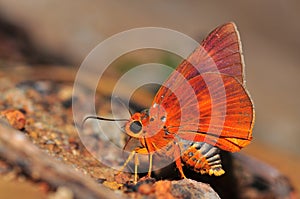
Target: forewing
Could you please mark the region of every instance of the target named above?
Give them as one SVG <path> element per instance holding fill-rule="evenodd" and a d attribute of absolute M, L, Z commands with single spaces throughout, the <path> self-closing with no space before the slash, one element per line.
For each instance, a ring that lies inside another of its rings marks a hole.
<path fill-rule="evenodd" d="M 208 36 L 194 52 L 184 61 L 175 69 L 187 79 L 190 79 L 202 73 L 211 72 L 224 74 L 235 77 L 239 81 L 244 85 L 244 63 L 239 33 L 234 23 L 228 23 L 221 26 L 212 31 Z M 173 74 L 174 77 L 170 77 L 169 80 L 175 77 L 176 79 L 176 74 Z"/>
<path fill-rule="evenodd" d="M 242 48 L 239 33 L 235 24 L 233 23 L 228 23 L 224 25 L 217 28 L 209 34 L 209 35 L 201 44 L 206 51 L 208 55 L 212 58 L 217 67 L 219 73 L 220 73 L 235 77 L 238 81 L 244 84 L 244 62 L 242 52 Z M 210 70 L 211 66 L 205 64 L 205 67 L 202 67 L 203 72 L 215 72 Z M 193 59 L 197 59 L 198 56 L 193 56 L 192 55 Z M 201 62 L 201 60 L 198 61 Z"/>

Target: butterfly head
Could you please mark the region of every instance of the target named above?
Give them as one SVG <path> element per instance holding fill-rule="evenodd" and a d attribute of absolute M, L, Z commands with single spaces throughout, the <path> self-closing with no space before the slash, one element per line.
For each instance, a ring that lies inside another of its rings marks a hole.
<path fill-rule="evenodd" d="M 125 131 L 128 136 L 135 138 L 142 138 L 143 136 L 146 132 L 144 128 L 148 123 L 149 121 L 149 117 L 148 110 L 144 110 L 144 111 L 133 114 L 130 119 L 125 125 Z"/>
<path fill-rule="evenodd" d="M 141 138 L 154 139 L 159 139 L 161 133 L 165 132 L 166 128 L 167 114 L 164 110 L 162 106 L 155 106 L 138 113 L 133 114 L 129 120 L 125 125 L 125 131 L 128 136 L 139 139 Z"/>

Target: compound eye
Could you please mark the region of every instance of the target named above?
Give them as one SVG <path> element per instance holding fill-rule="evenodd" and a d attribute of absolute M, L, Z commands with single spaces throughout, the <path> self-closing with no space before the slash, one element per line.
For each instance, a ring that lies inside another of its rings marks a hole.
<path fill-rule="evenodd" d="M 131 132 L 135 133 L 133 134 L 138 134 L 141 130 L 142 129 L 142 125 L 140 121 L 135 121 L 131 123 L 129 128 Z"/>

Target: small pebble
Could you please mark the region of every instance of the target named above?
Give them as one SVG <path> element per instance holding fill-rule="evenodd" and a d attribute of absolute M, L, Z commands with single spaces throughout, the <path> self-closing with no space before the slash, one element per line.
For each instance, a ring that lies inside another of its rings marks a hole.
<path fill-rule="evenodd" d="M 4 161 L 0 160 L 0 174 L 4 174 L 9 172 L 9 170 L 10 172 L 12 168 L 6 163 Z"/>
<path fill-rule="evenodd" d="M 121 188 L 123 185 L 116 182 L 111 182 L 105 181 L 104 180 L 103 185 L 113 190 L 117 190 Z"/>
<path fill-rule="evenodd" d="M 51 199 L 72 199 L 74 198 L 74 194 L 73 193 L 69 188 L 65 187 L 59 187 L 55 193 L 51 194 L 50 194 L 48 198 Z"/>
<path fill-rule="evenodd" d="M 99 182 L 101 184 L 105 182 L 107 180 L 104 178 L 99 178 L 96 180 L 98 184 Z"/>
<path fill-rule="evenodd" d="M 10 125 L 16 129 L 21 130 L 25 128 L 26 120 L 25 114 L 18 110 L 4 110 L 6 111 L 2 111 L 1 114 L 2 116 L 6 117 L 6 118 L 10 124 Z"/>
<path fill-rule="evenodd" d="M 39 191 L 40 189 L 43 193 L 47 193 L 50 189 L 50 186 L 45 182 L 40 182 L 38 185 Z"/>
<path fill-rule="evenodd" d="M 148 184 L 143 184 L 139 186 L 138 191 L 138 192 L 142 194 L 147 195 L 152 194 L 150 193 L 154 192 L 154 189 L 152 185 Z"/>
<path fill-rule="evenodd" d="M 33 139 L 37 139 L 39 137 L 37 132 L 35 131 L 31 131 L 30 133 L 29 131 L 29 136 L 33 138 Z"/>
<path fill-rule="evenodd" d="M 60 139 L 56 138 L 55 140 L 54 138 L 54 142 L 58 145 L 62 145 L 62 141 Z"/>
<path fill-rule="evenodd" d="M 53 151 L 53 150 L 55 146 L 54 144 L 47 144 L 46 147 L 49 151 Z"/>

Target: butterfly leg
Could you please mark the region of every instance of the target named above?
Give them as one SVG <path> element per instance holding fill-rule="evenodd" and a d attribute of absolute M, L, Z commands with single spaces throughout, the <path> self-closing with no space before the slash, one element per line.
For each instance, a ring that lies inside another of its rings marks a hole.
<path fill-rule="evenodd" d="M 148 152 L 146 148 L 137 148 L 136 151 L 136 153 L 141 154 L 148 154 L 149 156 L 149 167 L 147 177 L 149 177 L 150 179 L 152 170 L 153 162 L 153 154 Z"/>
<path fill-rule="evenodd" d="M 184 173 L 182 168 L 182 164 L 180 154 L 180 149 L 178 145 L 175 145 L 174 157 L 178 157 L 175 162 L 176 166 L 178 169 L 180 173 L 181 177 L 182 178 L 186 178 L 185 174 Z"/>
<path fill-rule="evenodd" d="M 138 183 L 137 182 L 137 178 L 138 168 L 139 162 L 137 154 L 135 152 L 135 159 L 134 163 L 135 161 L 134 175 L 134 184 Z"/>
<path fill-rule="evenodd" d="M 136 152 L 134 149 L 130 154 L 125 162 L 117 174 L 118 175 L 123 171 L 129 162 L 134 156 Z"/>
<path fill-rule="evenodd" d="M 151 178 L 152 167 L 153 161 L 153 155 L 151 152 L 149 155 L 149 164 L 148 177 Z"/>
<path fill-rule="evenodd" d="M 131 160 L 134 158 L 134 183 L 137 183 L 138 173 L 138 164 L 139 166 L 138 154 L 148 154 L 150 155 L 149 159 L 150 167 L 149 165 L 148 177 L 152 176 L 151 175 L 152 165 L 152 154 L 149 154 L 146 148 L 137 148 L 132 151 L 121 168 L 117 174 L 118 175 L 122 172 L 130 161 Z"/>

